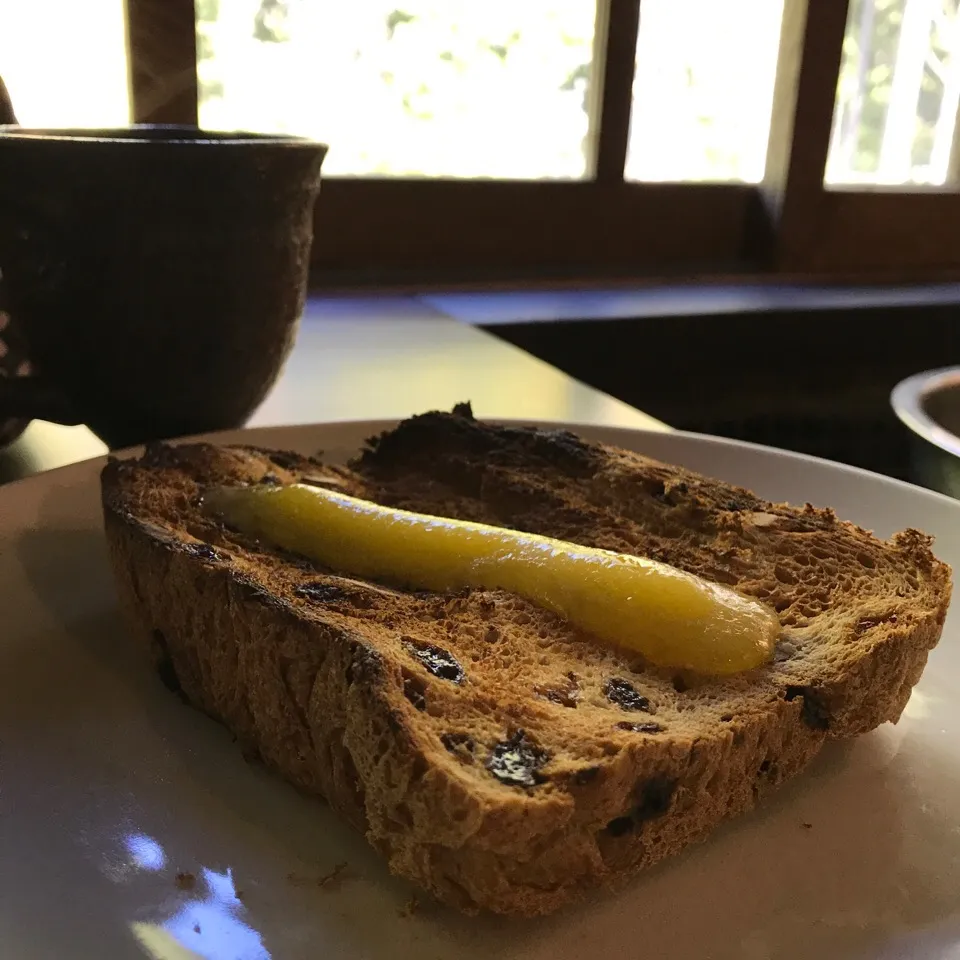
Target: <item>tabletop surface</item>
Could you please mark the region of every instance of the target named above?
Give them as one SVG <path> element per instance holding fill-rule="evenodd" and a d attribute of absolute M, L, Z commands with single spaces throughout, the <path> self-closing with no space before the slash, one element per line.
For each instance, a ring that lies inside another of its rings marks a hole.
<path fill-rule="evenodd" d="M 665 430 L 667 426 L 628 405 L 574 379 L 546 363 L 484 331 L 455 319 L 413 298 L 311 298 L 306 307 L 296 345 L 274 389 L 249 422 L 250 426 L 295 425 L 337 420 L 401 418 L 431 409 L 451 409 L 457 402 L 470 401 L 477 417 L 559 421 Z M 0 453 L 0 484 L 105 453 L 105 445 L 84 427 L 64 427 L 38 421 L 33 423 L 20 439 Z"/>

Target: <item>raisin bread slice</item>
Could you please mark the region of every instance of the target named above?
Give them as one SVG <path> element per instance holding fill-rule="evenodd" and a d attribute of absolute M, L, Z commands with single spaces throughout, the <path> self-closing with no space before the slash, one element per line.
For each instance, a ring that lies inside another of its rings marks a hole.
<path fill-rule="evenodd" d="M 941 632 L 951 592 L 950 569 L 933 557 L 928 536 L 909 530 L 884 543 L 826 510 L 769 503 L 741 489 L 566 433 L 486 425 L 462 409 L 412 418 L 371 443 L 348 469 L 297 456 L 243 447 L 155 446 L 140 460 L 111 460 L 102 473 L 105 524 L 120 596 L 162 679 L 219 721 L 288 780 L 325 798 L 383 854 L 392 870 L 463 910 L 525 915 L 546 914 L 594 886 L 615 884 L 706 835 L 723 819 L 751 808 L 772 787 L 803 769 L 828 738 L 849 737 L 898 718 Z M 779 612 L 784 632 L 773 663 L 723 681 L 651 669 L 640 658 L 605 648 L 556 617 L 504 592 L 475 590 L 445 597 L 356 580 L 252 542 L 214 522 L 199 505 L 208 484 L 297 482 L 324 483 L 385 504 L 507 526 L 599 547 L 654 557 L 761 599 Z"/>

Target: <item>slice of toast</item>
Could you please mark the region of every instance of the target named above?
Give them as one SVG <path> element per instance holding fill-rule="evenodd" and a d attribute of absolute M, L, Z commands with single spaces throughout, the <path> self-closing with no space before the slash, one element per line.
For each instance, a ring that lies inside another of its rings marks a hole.
<path fill-rule="evenodd" d="M 323 796 L 386 857 L 392 870 L 463 910 L 525 915 L 545 914 L 598 884 L 614 884 L 709 833 L 721 820 L 750 808 L 775 785 L 805 768 L 827 738 L 851 737 L 898 718 L 940 634 L 951 594 L 950 569 L 933 557 L 928 536 L 909 530 L 884 543 L 826 510 L 768 503 L 739 488 L 562 432 L 488 426 L 462 408 L 413 418 L 372 441 L 349 468 L 324 466 L 319 460 L 244 447 L 154 446 L 140 460 L 111 460 L 102 475 L 106 530 L 122 602 L 165 683 L 232 730 L 242 744 L 300 788 Z M 603 548 L 653 557 L 763 600 L 778 612 L 784 629 L 773 663 L 721 681 L 650 668 L 640 658 L 608 649 L 551 614 L 507 593 L 475 590 L 449 596 L 411 592 L 322 570 L 225 529 L 202 511 L 199 497 L 209 484 L 296 482 L 331 485 L 357 496 L 426 513 L 483 521 Z"/>

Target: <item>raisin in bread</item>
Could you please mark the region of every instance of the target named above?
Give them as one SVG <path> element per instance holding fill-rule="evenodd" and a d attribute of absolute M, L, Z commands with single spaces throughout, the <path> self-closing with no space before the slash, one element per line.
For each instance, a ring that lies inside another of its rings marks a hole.
<path fill-rule="evenodd" d="M 826 510 L 769 503 L 739 488 L 561 432 L 486 425 L 462 408 L 413 418 L 372 441 L 348 469 L 293 455 L 243 447 L 155 446 L 139 460 L 112 460 L 102 474 L 105 523 L 120 595 L 163 680 L 228 728 L 288 780 L 326 799 L 384 855 L 392 870 L 463 910 L 532 915 L 549 912 L 594 886 L 622 882 L 640 869 L 706 836 L 721 820 L 750 808 L 775 785 L 805 768 L 828 738 L 849 737 L 898 718 L 940 634 L 950 597 L 950 569 L 932 555 L 928 536 L 909 530 L 884 543 Z M 208 484 L 297 482 L 321 483 L 388 505 L 506 526 L 602 548 L 652 557 L 759 598 L 778 611 L 784 630 L 773 663 L 723 681 L 652 669 L 636 657 L 605 648 L 551 614 L 503 592 L 475 590 L 444 597 L 359 581 L 269 549 L 220 526 L 202 511 L 198 499 Z"/>

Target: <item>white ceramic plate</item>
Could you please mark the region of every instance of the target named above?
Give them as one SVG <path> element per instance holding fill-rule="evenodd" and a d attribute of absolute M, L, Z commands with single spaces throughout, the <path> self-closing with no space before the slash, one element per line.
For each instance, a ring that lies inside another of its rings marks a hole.
<path fill-rule="evenodd" d="M 775 960 L 841 958 L 960 958 L 960 615 L 952 617 L 902 720 L 851 743 L 828 746 L 810 771 L 757 811 L 724 827 L 707 842 L 649 872 L 623 892 L 533 923 L 463 918 L 437 906 L 407 909 L 415 891 L 388 876 L 380 860 L 325 807 L 243 760 L 226 732 L 169 695 L 148 669 L 118 619 L 101 528 L 97 460 L 0 488 L 0 957 L 26 959 L 142 957 L 247 960 L 327 957 L 360 960 L 643 958 Z M 938 555 L 960 568 L 960 503 L 863 472 L 762 448 L 687 435 L 573 427 L 589 437 L 636 449 L 749 487 L 767 498 L 823 504 L 884 536 L 910 525 L 935 533 Z M 244 441 L 344 458 L 385 424 L 362 423 L 249 432 Z"/>

